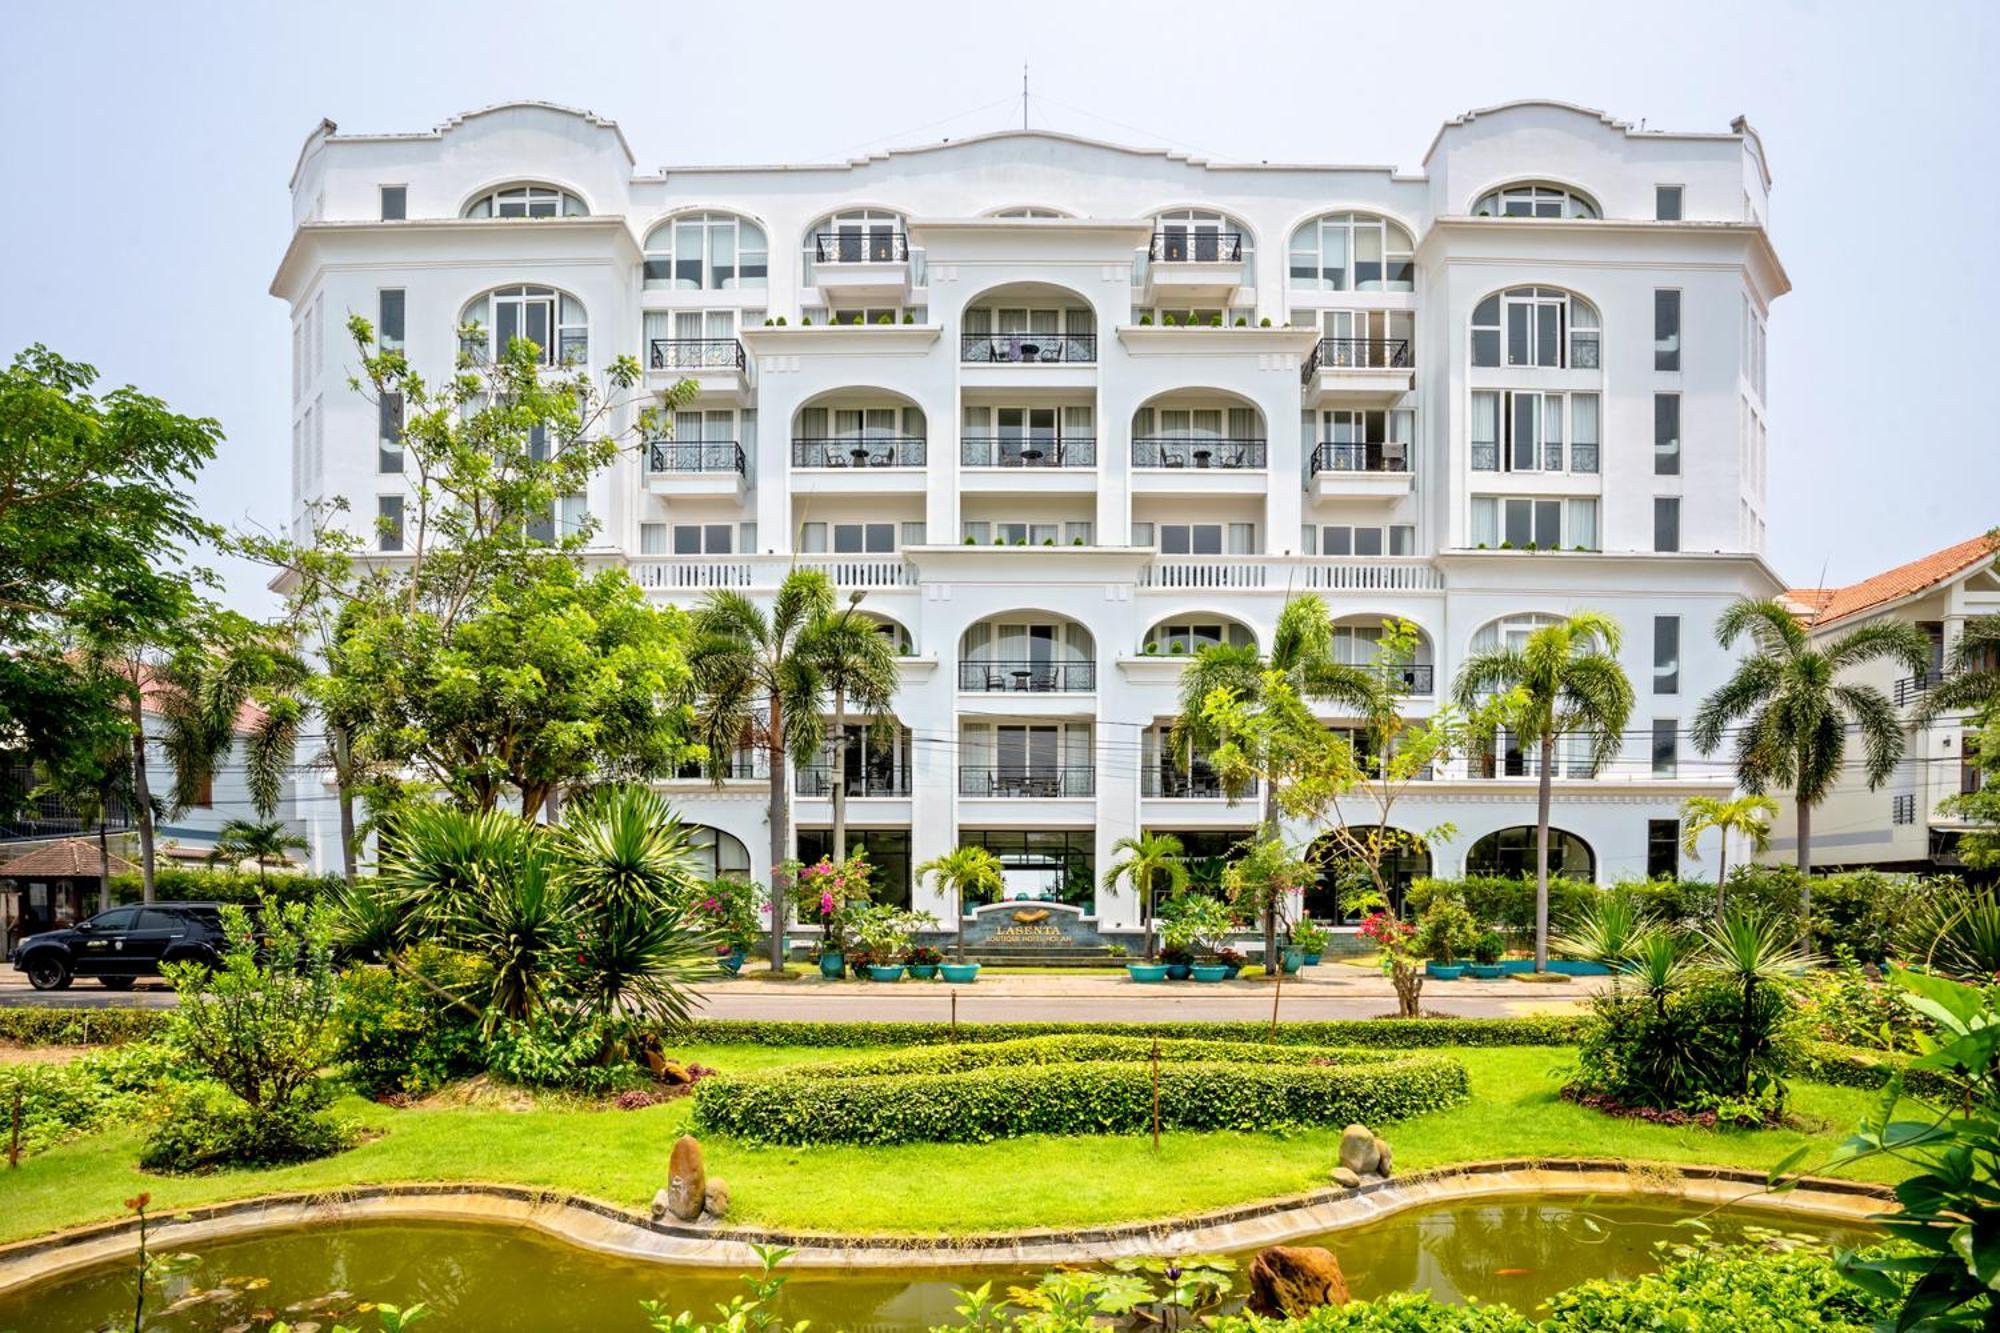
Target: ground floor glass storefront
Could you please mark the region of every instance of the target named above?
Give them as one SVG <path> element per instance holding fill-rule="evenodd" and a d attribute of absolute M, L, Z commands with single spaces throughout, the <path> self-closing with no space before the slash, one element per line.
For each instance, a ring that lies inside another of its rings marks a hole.
<path fill-rule="evenodd" d="M 871 877 L 871 897 L 874 902 L 908 908 L 912 901 L 911 835 L 908 829 L 860 829 L 849 827 L 847 834 L 847 849 L 850 857 L 864 850 L 874 871 Z M 833 841 L 831 828 L 802 828 L 796 834 L 798 860 L 809 866 L 833 854 Z"/>
<path fill-rule="evenodd" d="M 1316 883 L 1308 888 L 1304 898 L 1305 913 L 1315 921 L 1348 925 L 1357 924 L 1365 914 L 1342 909 L 1342 899 L 1373 885 L 1366 867 L 1341 856 L 1337 847 L 1324 838 L 1316 849 L 1320 858 L 1320 875 Z M 1385 852 L 1381 868 L 1392 910 L 1402 914 L 1404 894 L 1416 879 L 1432 875 L 1432 861 L 1428 852 L 1403 842 Z"/>
<path fill-rule="evenodd" d="M 1004 886 L 1002 896 L 1009 900 L 1037 900 L 1065 902 L 1093 912 L 1095 905 L 1094 832 L 1087 830 L 1063 831 L 1006 830 L 962 830 L 957 845 L 985 847 L 1001 862 Z"/>

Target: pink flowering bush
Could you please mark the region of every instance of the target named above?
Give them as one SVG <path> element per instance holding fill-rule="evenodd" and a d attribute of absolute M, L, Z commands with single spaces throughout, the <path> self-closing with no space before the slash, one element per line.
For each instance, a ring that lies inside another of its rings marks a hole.
<path fill-rule="evenodd" d="M 868 903 L 872 870 L 863 847 L 839 863 L 826 856 L 809 866 L 789 861 L 781 870 L 778 882 L 790 885 L 791 904 L 801 922 L 818 923 L 822 931 L 822 949 L 841 950 L 847 937 L 853 913 Z"/>
<path fill-rule="evenodd" d="M 1417 928 L 1385 911 L 1377 910 L 1369 915 L 1359 927 L 1359 933 L 1379 947 L 1381 971 L 1390 979 L 1398 997 L 1399 1017 L 1414 1018 L 1421 1016 L 1419 1001 L 1423 978 L 1422 963 L 1416 945 Z"/>
<path fill-rule="evenodd" d="M 749 952 L 768 935 L 769 901 L 761 886 L 744 879 L 720 878 L 696 886 L 690 900 L 694 913 L 718 939 L 718 953 Z"/>

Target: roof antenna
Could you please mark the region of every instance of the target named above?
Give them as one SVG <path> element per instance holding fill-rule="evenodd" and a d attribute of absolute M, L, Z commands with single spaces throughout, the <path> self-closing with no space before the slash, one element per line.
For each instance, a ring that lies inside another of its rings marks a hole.
<path fill-rule="evenodd" d="M 1022 127 L 1024 131 L 1028 130 L 1029 70 L 1028 64 L 1024 60 L 1023 71 L 1022 94 Z"/>

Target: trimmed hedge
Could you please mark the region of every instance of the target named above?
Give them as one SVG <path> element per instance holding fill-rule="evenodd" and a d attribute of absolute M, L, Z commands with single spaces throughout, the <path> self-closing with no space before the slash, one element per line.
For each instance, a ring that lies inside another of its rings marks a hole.
<path fill-rule="evenodd" d="M 328 900 L 345 885 L 341 874 L 314 875 L 272 871 L 261 886 L 257 874 L 225 870 L 196 870 L 160 864 L 155 873 L 155 897 L 161 901 L 227 902 L 248 905 L 258 903 L 262 891 L 281 902 Z M 111 886 L 114 899 L 120 903 L 141 901 L 144 881 L 138 872 L 112 875 Z"/>
<path fill-rule="evenodd" d="M 1806 1075 L 1815 1081 L 1827 1084 L 1871 1090 L 1885 1086 L 1896 1072 L 1903 1072 L 1905 1089 L 1914 1096 L 1933 1098 L 1957 1096 L 1956 1090 L 1949 1081 L 1934 1071 L 1908 1069 L 1911 1058 L 1900 1053 L 1813 1041 L 1807 1047 Z"/>
<path fill-rule="evenodd" d="M 1135 1022 L 1021 1022 L 952 1024 L 940 1022 L 829 1022 L 774 1020 L 701 1019 L 661 1037 L 669 1042 L 846 1048 L 1009 1042 L 1033 1037 L 1090 1035 L 1245 1042 L 1258 1044 L 1406 1050 L 1444 1047 L 1575 1046 L 1591 1019 L 1585 1014 L 1491 1018 L 1364 1019 L 1281 1022 L 1274 1032 L 1264 1020 Z"/>
<path fill-rule="evenodd" d="M 136 1008 L 106 1008 L 0 1007 L 0 1040 L 27 1046 L 75 1045 L 117 1045 L 153 1037 L 163 1031 L 171 1011 Z"/>
<path fill-rule="evenodd" d="M 874 1060 L 706 1078 L 695 1087 L 694 1125 L 746 1140 L 798 1144 L 852 1143 L 979 1142 L 1031 1134 L 1141 1133 L 1151 1127 L 1154 1102 L 1152 1039 L 1088 1036 L 1040 1038 L 907 1052 Z M 1161 1040 L 1157 1098 L 1163 1128 L 1201 1131 L 1264 1130 L 1295 1126 L 1387 1122 L 1455 1105 L 1470 1096 L 1465 1066 L 1446 1055 L 1400 1055 L 1305 1047 L 1278 1048 L 1227 1042 Z"/>

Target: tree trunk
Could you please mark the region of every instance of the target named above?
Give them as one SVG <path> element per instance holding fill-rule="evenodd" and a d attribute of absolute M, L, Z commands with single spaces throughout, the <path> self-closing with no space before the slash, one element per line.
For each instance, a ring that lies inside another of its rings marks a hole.
<path fill-rule="evenodd" d="M 846 804 L 845 781 L 846 754 L 845 745 L 845 702 L 844 689 L 835 688 L 836 729 L 834 734 L 832 776 L 833 857 L 837 865 L 846 860 Z"/>
<path fill-rule="evenodd" d="M 962 884 L 955 883 L 953 895 L 956 909 L 955 913 L 956 935 L 955 953 L 957 962 L 964 963 L 964 889 Z"/>
<path fill-rule="evenodd" d="M 1552 797 L 1552 774 L 1555 750 L 1555 737 L 1545 735 L 1540 744 L 1540 769 L 1538 785 L 1536 926 L 1534 966 L 1537 973 L 1547 972 L 1547 955 L 1549 894 L 1548 889 L 1549 834 Z"/>
<path fill-rule="evenodd" d="M 771 910 L 770 965 L 773 971 L 784 970 L 787 951 L 788 892 L 782 891 L 779 882 L 780 867 L 790 858 L 789 813 L 785 783 L 786 756 L 781 701 L 775 693 L 769 696 L 769 716 L 766 735 L 768 778 L 771 870 L 770 906 Z"/>
<path fill-rule="evenodd" d="M 347 884 L 352 887 L 357 877 L 357 857 L 353 797 L 349 779 L 351 758 L 347 736 L 343 727 L 329 727 L 334 750 L 342 859 L 342 873 Z"/>
<path fill-rule="evenodd" d="M 1718 828 L 1720 842 L 1718 857 L 1717 898 L 1717 918 L 1718 926 L 1723 920 L 1726 912 L 1725 893 L 1727 862 L 1727 830 L 1725 826 Z"/>
<path fill-rule="evenodd" d="M 98 841 L 100 856 L 99 895 L 99 911 L 108 911 L 112 905 L 108 848 L 107 822 L 103 806 L 100 802 L 98 825 Z"/>
<path fill-rule="evenodd" d="M 1141 894 L 1143 921 L 1146 933 L 1146 963 L 1151 964 L 1156 960 L 1156 935 L 1151 881 L 1149 877 Z"/>
<path fill-rule="evenodd" d="M 1265 976 L 1275 975 L 1280 968 L 1276 953 L 1276 931 L 1277 901 L 1275 896 L 1271 896 L 1264 905 L 1263 930 L 1263 953 Z M 1265 779 L 1265 824 L 1268 835 L 1274 838 L 1278 836 L 1278 826 L 1275 799 L 1275 785 L 1267 775 Z"/>
<path fill-rule="evenodd" d="M 142 888 L 142 901 L 148 904 L 155 902 L 156 880 L 155 831 L 146 760 L 146 741 L 143 717 L 143 705 L 136 665 L 132 673 L 133 688 L 129 698 L 129 707 L 133 729 L 133 794 L 141 854 Z"/>
<path fill-rule="evenodd" d="M 1811 867 L 1810 842 L 1810 806 L 1802 801 L 1797 804 L 1797 818 L 1798 848 L 1797 863 L 1801 881 L 1801 940 L 1810 950 L 1810 921 L 1811 899 L 1810 879 Z"/>

